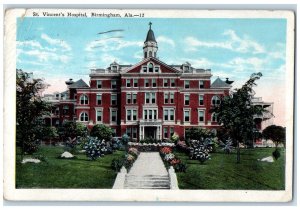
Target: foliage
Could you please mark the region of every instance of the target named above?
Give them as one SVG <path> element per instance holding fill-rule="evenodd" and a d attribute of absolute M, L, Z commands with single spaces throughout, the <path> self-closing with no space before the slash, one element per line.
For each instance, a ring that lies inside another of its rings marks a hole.
<path fill-rule="evenodd" d="M 241 162 L 240 161 L 240 152 L 239 143 L 249 143 L 253 142 L 254 134 L 255 123 L 253 119 L 255 115 L 261 115 L 266 111 L 263 107 L 253 105 L 252 100 L 255 94 L 253 88 L 256 84 L 255 82 L 263 75 L 260 73 L 254 73 L 246 83 L 240 88 L 236 89 L 227 96 L 224 96 L 221 100 L 220 104 L 213 107 L 211 111 L 217 115 L 217 119 L 218 123 L 224 127 L 227 132 L 227 134 L 233 141 L 236 146 L 237 144 L 237 163 Z"/>
<path fill-rule="evenodd" d="M 286 129 L 284 127 L 275 125 L 270 125 L 264 129 L 262 133 L 263 137 L 267 139 L 270 139 L 275 143 L 276 149 L 280 143 L 285 143 Z"/>
<path fill-rule="evenodd" d="M 176 145 L 176 147 L 178 150 L 186 153 L 189 154 L 189 150 L 190 151 L 188 146 L 187 145 L 185 141 L 178 141 Z"/>
<path fill-rule="evenodd" d="M 24 72 L 21 70 L 17 70 L 16 79 L 16 140 L 17 146 L 20 146 L 23 155 L 27 153 L 31 154 L 37 151 L 40 141 L 37 137 L 39 135 L 39 131 L 38 127 L 44 126 L 42 118 L 45 115 L 49 115 L 51 110 L 51 105 L 41 99 L 41 92 L 49 86 L 41 79 L 34 79 L 31 74 Z"/>
<path fill-rule="evenodd" d="M 119 172 L 123 165 L 128 171 L 129 171 L 136 159 L 138 158 L 139 152 L 136 148 L 132 147 L 130 147 L 124 157 L 119 159 L 114 159 L 111 164 L 112 169 L 116 171 L 117 172 Z"/>
<path fill-rule="evenodd" d="M 101 124 L 98 124 L 94 126 L 93 127 L 90 134 L 91 136 L 96 137 L 99 139 L 107 141 L 110 141 L 112 137 L 113 132 L 111 128 L 105 125 Z"/>
<path fill-rule="evenodd" d="M 168 167 L 173 166 L 173 167 L 176 172 L 186 172 L 187 167 L 186 164 L 182 163 L 182 162 L 173 152 L 172 154 L 172 149 L 169 147 L 162 147 L 160 150 L 160 154 L 167 168 L 170 168 Z"/>
<path fill-rule="evenodd" d="M 189 146 L 189 141 L 192 139 L 200 140 L 202 138 L 206 139 L 209 138 L 214 138 L 216 135 L 214 131 L 200 127 L 192 127 L 194 128 L 187 129 L 185 134 L 186 138 L 186 141 Z"/>
<path fill-rule="evenodd" d="M 64 139 L 69 138 L 69 137 L 73 139 L 73 138 L 78 137 L 85 137 L 88 135 L 88 131 L 87 127 L 83 124 L 78 122 L 69 121 L 65 121 L 62 126 L 59 130 L 60 130 L 59 132 L 60 136 Z"/>
<path fill-rule="evenodd" d="M 111 167 L 115 172 L 119 172 L 122 167 L 124 164 L 124 158 L 119 158 L 121 159 L 113 159 L 111 165 Z"/>
<path fill-rule="evenodd" d="M 86 150 L 86 156 L 91 160 L 95 160 L 98 158 L 103 156 L 108 153 L 111 149 L 112 148 L 107 147 L 107 146 L 104 140 L 100 140 L 96 137 L 88 137 L 88 141 L 86 143 L 83 148 Z"/>
<path fill-rule="evenodd" d="M 228 154 L 232 153 L 233 149 L 234 149 L 232 145 L 232 141 L 229 137 L 229 139 L 227 139 L 225 143 L 221 142 L 221 144 L 220 144 L 222 148 L 223 151 L 227 154 Z"/>
<path fill-rule="evenodd" d="M 272 152 L 273 157 L 277 160 L 281 155 L 279 150 L 277 147 L 273 153 Z"/>
<path fill-rule="evenodd" d="M 179 138 L 179 137 L 175 132 L 171 137 L 171 141 L 174 142 L 178 142 Z"/>
<path fill-rule="evenodd" d="M 123 146 L 124 145 L 126 145 L 127 144 L 129 140 L 129 136 L 127 134 L 123 134 L 122 139 Z"/>
<path fill-rule="evenodd" d="M 189 155 L 190 159 L 195 160 L 199 160 L 202 165 L 206 160 L 210 159 L 209 158 L 209 153 L 212 149 L 210 145 L 205 143 L 210 141 L 206 141 L 203 139 L 200 140 L 191 140 L 190 154 Z"/>

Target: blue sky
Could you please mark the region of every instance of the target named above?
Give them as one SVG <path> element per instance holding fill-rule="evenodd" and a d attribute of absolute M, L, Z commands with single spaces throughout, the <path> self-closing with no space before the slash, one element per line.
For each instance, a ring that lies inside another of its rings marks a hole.
<path fill-rule="evenodd" d="M 43 77 L 51 86 L 48 91 L 59 90 L 65 88 L 63 81 L 73 78 L 75 80 L 82 78 L 88 83 L 90 68 L 105 68 L 114 61 L 123 64 L 134 64 L 140 61 L 142 57 L 142 48 L 149 26 L 149 20 L 153 23 L 152 28 L 159 46 L 158 55 L 159 59 L 168 64 L 181 64 L 187 61 L 197 68 L 212 69 L 213 80 L 218 76 L 223 79 L 227 77 L 235 81 L 235 87 L 242 85 L 253 72 L 262 72 L 264 77 L 258 82 L 257 95 L 269 99 L 273 98 L 268 88 L 284 88 L 286 36 L 286 19 L 168 19 L 146 18 L 142 19 L 120 18 L 24 18 L 18 20 L 17 37 L 17 67 L 27 71 L 33 72 L 36 77 Z M 121 28 L 122 31 L 101 34 L 97 33 Z M 285 96 L 278 96 L 278 101 L 283 101 Z"/>

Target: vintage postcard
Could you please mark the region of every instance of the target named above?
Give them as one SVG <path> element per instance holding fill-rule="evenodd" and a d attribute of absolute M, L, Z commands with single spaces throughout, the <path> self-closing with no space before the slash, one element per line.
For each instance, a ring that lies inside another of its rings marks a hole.
<path fill-rule="evenodd" d="M 6 200 L 59 201 L 130 201 L 251 202 L 287 202 L 292 200 L 293 172 L 294 44 L 294 14 L 290 11 L 238 11 L 91 9 L 87 10 L 63 9 L 13 9 L 5 11 L 5 42 L 4 159 L 4 192 Z"/>

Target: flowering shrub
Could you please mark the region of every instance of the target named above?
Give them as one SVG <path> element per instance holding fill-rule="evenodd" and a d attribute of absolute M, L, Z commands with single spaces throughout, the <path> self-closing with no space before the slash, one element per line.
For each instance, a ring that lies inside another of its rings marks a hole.
<path fill-rule="evenodd" d="M 137 148 L 131 147 L 128 150 L 127 154 L 122 158 L 120 159 L 113 159 L 111 165 L 112 169 L 116 171 L 116 172 L 120 171 L 123 165 L 128 171 L 130 169 L 137 158 L 139 154 L 139 150 L 138 152 Z"/>
<path fill-rule="evenodd" d="M 130 147 L 128 150 L 128 154 L 129 154 L 135 157 L 136 159 L 139 154 L 139 151 L 135 148 L 134 147 Z"/>
<path fill-rule="evenodd" d="M 176 145 L 176 148 L 180 151 L 184 152 L 188 154 L 190 150 L 189 149 L 189 148 L 186 143 L 185 141 L 178 141 Z"/>
<path fill-rule="evenodd" d="M 160 152 L 166 154 L 168 154 L 172 152 L 171 148 L 169 147 L 164 147 L 160 149 Z"/>
<path fill-rule="evenodd" d="M 97 139 L 97 137 L 88 137 L 88 141 L 85 144 L 83 148 L 86 152 L 86 156 L 91 160 L 95 160 L 100 157 L 105 155 L 106 154 L 110 151 L 110 148 L 107 148 L 105 141 L 103 139 L 102 141 Z"/>
<path fill-rule="evenodd" d="M 190 159 L 197 160 L 198 160 L 202 163 L 201 164 L 205 162 L 205 161 L 209 159 L 209 153 L 211 150 L 210 146 L 209 144 L 205 144 L 205 142 L 202 138 L 201 140 L 191 140 L 190 154 L 189 155 Z"/>
<path fill-rule="evenodd" d="M 232 145 L 233 145 L 232 141 L 230 138 L 226 140 L 225 145 L 222 141 L 220 145 L 221 146 L 223 151 L 227 154 L 230 154 L 233 150 L 234 149 Z"/>
<path fill-rule="evenodd" d="M 172 154 L 172 149 L 169 147 L 164 147 L 160 149 L 160 154 L 167 168 L 168 167 L 173 166 L 176 172 L 185 172 L 187 167 L 186 166 L 186 165 L 182 163 L 180 159 L 178 157 L 177 158 L 173 152 Z"/>

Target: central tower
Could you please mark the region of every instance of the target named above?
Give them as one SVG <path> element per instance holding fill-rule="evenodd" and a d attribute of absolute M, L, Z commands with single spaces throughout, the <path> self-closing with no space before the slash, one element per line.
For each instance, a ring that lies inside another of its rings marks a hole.
<path fill-rule="evenodd" d="M 149 26 L 149 31 L 148 31 L 146 39 L 144 43 L 143 50 L 144 54 L 144 58 L 152 57 L 156 57 L 158 48 L 157 46 L 157 42 L 156 42 L 153 30 L 151 28 L 152 23 L 150 21 Z"/>

